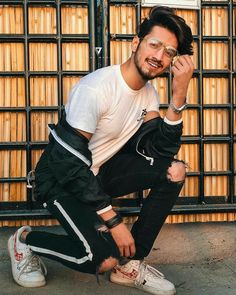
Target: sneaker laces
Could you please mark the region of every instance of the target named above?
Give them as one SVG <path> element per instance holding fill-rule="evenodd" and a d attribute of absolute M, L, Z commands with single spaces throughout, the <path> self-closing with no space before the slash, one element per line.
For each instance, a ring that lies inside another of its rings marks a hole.
<path fill-rule="evenodd" d="M 41 271 L 43 275 L 45 275 L 47 274 L 47 270 L 45 265 L 43 261 L 40 259 L 38 255 L 34 254 L 31 253 L 33 252 L 29 249 L 28 249 L 25 256 L 19 263 L 17 267 L 18 269 L 22 268 L 21 269 L 19 273 L 18 278 L 23 274 L 21 273 L 28 273 L 36 271 Z"/>
<path fill-rule="evenodd" d="M 165 278 L 164 274 L 159 271 L 155 268 L 149 265 L 143 261 L 140 264 L 138 272 L 139 273 L 135 281 L 135 285 L 139 286 L 143 284 L 145 280 L 146 282 L 148 278 L 154 278 L 159 277 L 157 278 L 163 279 Z"/>

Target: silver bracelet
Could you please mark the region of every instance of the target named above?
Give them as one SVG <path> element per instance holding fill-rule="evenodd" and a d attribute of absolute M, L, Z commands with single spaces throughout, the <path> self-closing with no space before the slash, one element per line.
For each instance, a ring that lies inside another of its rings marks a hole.
<path fill-rule="evenodd" d="M 171 108 L 173 112 L 179 114 L 180 113 L 185 109 L 186 109 L 187 106 L 186 99 L 185 102 L 181 107 L 177 108 L 174 104 L 172 100 L 171 100 L 170 104 L 170 108 Z"/>

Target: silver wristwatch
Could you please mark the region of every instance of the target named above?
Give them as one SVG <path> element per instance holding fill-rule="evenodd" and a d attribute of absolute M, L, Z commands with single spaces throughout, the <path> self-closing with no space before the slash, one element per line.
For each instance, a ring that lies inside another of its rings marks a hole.
<path fill-rule="evenodd" d="M 178 108 L 174 105 L 173 101 L 170 102 L 170 106 L 173 112 L 178 114 L 182 112 L 183 110 L 187 108 L 187 104 L 185 99 L 185 102 L 182 106 Z"/>

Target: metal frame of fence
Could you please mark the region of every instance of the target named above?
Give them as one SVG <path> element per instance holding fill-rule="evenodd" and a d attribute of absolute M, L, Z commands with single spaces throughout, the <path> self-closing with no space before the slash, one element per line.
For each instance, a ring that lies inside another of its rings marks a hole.
<path fill-rule="evenodd" d="M 194 77 L 198 77 L 199 104 L 189 105 L 190 109 L 197 109 L 199 113 L 198 119 L 199 131 L 199 136 L 183 136 L 182 143 L 197 143 L 199 147 L 199 172 L 188 172 L 188 176 L 195 176 L 199 178 L 199 197 L 181 197 L 172 210 L 173 214 L 229 212 L 236 212 L 235 179 L 234 154 L 234 147 L 236 130 L 234 130 L 234 113 L 236 109 L 233 95 L 236 91 L 235 87 L 236 71 L 236 63 L 234 59 L 236 55 L 236 37 L 233 32 L 233 12 L 236 8 L 236 2 L 230 1 L 202 1 L 201 8 L 198 12 L 198 34 L 193 36 L 198 48 L 198 59 L 199 67 L 194 72 Z M 45 1 L 33 0 L 23 1 L 13 0 L 11 1 L 1 1 L 1 5 L 22 5 L 24 13 L 24 34 L 20 35 L 0 34 L 0 42 L 20 42 L 24 44 L 25 71 L 19 72 L 0 72 L 0 77 L 24 77 L 25 81 L 26 101 L 26 107 L 0 107 L 0 112 L 9 112 L 14 111 L 26 113 L 26 142 L 12 142 L 0 143 L 0 150 L 8 150 L 15 149 L 26 150 L 27 157 L 27 172 L 31 170 L 31 150 L 45 148 L 46 142 L 32 142 L 30 136 L 30 112 L 35 111 L 57 111 L 60 117 L 63 108 L 62 91 L 62 79 L 64 75 L 84 75 L 89 72 L 62 71 L 61 48 L 63 42 L 85 41 L 89 43 L 89 71 L 110 64 L 110 40 L 131 39 L 134 35 L 119 35 L 111 36 L 109 29 L 109 5 L 134 5 L 136 12 L 136 20 L 138 24 L 141 19 L 141 1 L 118 1 L 114 0 L 106 1 L 75 1 L 61 0 L 55 1 L 51 0 Z M 58 106 L 48 107 L 34 107 L 30 106 L 29 78 L 36 76 L 52 76 L 57 78 L 58 84 Z M 32 35 L 28 33 L 28 7 L 33 5 L 48 5 L 56 7 L 57 31 L 56 35 Z M 31 72 L 29 66 L 29 42 L 45 42 L 49 41 L 57 45 L 57 58 L 58 70 L 51 72 Z M 28 189 L 26 202 L 0 202 L 0 220 L 50 218 L 50 214 L 45 210 L 41 209 L 38 203 L 32 201 L 32 193 Z M 62 5 L 84 5 L 88 7 L 89 33 L 85 35 L 62 35 L 61 30 L 61 9 Z M 228 12 L 228 36 L 203 36 L 202 27 L 202 10 L 205 6 L 210 7 L 225 7 Z M 203 41 L 223 41 L 228 42 L 229 69 L 225 70 L 203 70 Z M 229 103 L 221 105 L 203 105 L 203 77 L 224 77 L 228 78 Z M 205 143 L 226 143 L 229 147 L 229 170 L 225 171 L 208 172 L 204 171 L 204 147 Z M 229 134 L 221 136 L 204 136 L 203 131 L 203 111 L 208 108 L 222 108 L 228 110 L 229 116 Z M 228 196 L 212 196 L 204 197 L 204 179 L 205 175 L 212 176 L 219 175 L 228 177 L 229 183 L 229 189 Z M 143 198 L 142 192 L 138 192 L 136 199 L 115 199 L 114 204 L 121 207 L 120 212 L 126 216 L 138 214 Z M 16 178 L 1 178 L 0 182 L 26 182 L 26 177 Z M 171 73 L 167 72 L 162 75 L 169 78 Z M 167 104 L 160 107 L 167 108 Z M 170 82 L 168 86 L 170 90 Z"/>

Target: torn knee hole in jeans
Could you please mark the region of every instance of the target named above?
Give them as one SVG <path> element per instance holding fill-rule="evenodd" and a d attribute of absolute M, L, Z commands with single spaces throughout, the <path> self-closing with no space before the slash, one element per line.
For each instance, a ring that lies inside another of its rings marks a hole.
<path fill-rule="evenodd" d="M 184 183 L 186 175 L 186 170 L 188 167 L 188 166 L 183 160 L 179 160 L 175 159 L 174 162 L 173 160 L 167 170 L 167 179 L 170 183 L 174 183 L 182 185 Z M 177 165 L 176 164 L 180 167 L 175 167 L 173 171 L 173 169 L 170 169 Z"/>
<path fill-rule="evenodd" d="M 97 282 L 100 286 L 99 275 L 100 274 L 102 274 L 116 266 L 116 265 L 119 261 L 117 257 L 110 256 L 106 258 L 96 267 L 96 271 L 95 275 L 96 275 Z M 105 269 L 101 269 L 103 265 L 104 268 L 104 265 L 103 264 L 109 259 L 114 259 L 114 263 L 115 262 L 113 266 L 112 264 L 109 268 L 109 266 L 105 266 Z"/>

